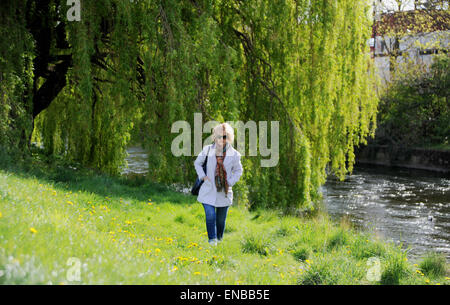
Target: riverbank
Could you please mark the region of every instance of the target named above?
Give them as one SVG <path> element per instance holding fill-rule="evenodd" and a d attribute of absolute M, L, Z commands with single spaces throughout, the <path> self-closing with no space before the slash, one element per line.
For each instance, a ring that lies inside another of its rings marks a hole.
<path fill-rule="evenodd" d="M 373 283 L 428 284 L 450 284 L 448 275 L 433 276 L 408 262 L 404 251 L 367 233 L 354 231 L 348 224 L 334 224 L 326 214 L 311 219 L 282 216 L 275 211 L 248 211 L 242 207 L 234 206 L 230 209 L 223 243 L 211 248 L 207 242 L 203 208 L 193 197 L 175 192 L 164 186 L 137 179 L 133 181 L 94 174 L 87 170 L 51 166 L 35 159 L 22 164 L 2 162 L 0 173 L 0 267 L 3 272 L 0 283 L 107 284 L 369 284 Z M 369 270 L 378 259 L 380 263 L 380 281 L 370 282 Z M 80 281 L 74 281 L 73 271 L 80 266 Z"/>
<path fill-rule="evenodd" d="M 413 147 L 413 148 L 371 144 L 371 145 L 358 148 L 355 152 L 357 164 L 364 164 L 390 166 L 426 170 L 449 174 L 450 174 L 450 150 L 442 148 L 433 148 Z"/>

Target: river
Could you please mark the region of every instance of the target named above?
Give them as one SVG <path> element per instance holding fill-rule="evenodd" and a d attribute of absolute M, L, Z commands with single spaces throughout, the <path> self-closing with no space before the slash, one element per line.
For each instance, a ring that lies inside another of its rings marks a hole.
<path fill-rule="evenodd" d="M 351 175 L 341 182 L 331 176 L 321 188 L 325 210 L 329 213 L 332 219 L 339 221 L 341 217 L 345 216 L 357 227 L 374 232 L 386 240 L 392 240 L 397 244 L 401 243 L 405 249 L 409 246 L 408 258 L 413 261 L 417 261 L 428 251 L 433 250 L 444 254 L 450 261 L 450 177 L 444 174 L 418 170 L 377 166 L 357 165 Z M 147 154 L 141 147 L 128 147 L 128 169 L 123 169 L 122 174 L 130 173 L 143 174 L 148 172 Z"/>

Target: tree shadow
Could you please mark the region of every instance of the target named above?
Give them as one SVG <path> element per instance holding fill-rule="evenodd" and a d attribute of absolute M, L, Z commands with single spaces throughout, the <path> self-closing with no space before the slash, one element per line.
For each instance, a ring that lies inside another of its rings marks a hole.
<path fill-rule="evenodd" d="M 38 179 L 43 183 L 51 184 L 66 191 L 71 191 L 75 193 L 79 191 L 95 194 L 100 196 L 127 200 L 147 201 L 150 197 L 153 203 L 157 203 L 166 201 L 178 204 L 191 204 L 196 202 L 196 197 L 176 191 L 173 187 L 160 183 L 151 180 L 149 175 L 140 175 L 136 174 L 122 175 L 110 175 L 102 173 L 90 168 L 82 167 L 75 162 L 69 162 L 60 157 L 46 156 L 40 152 L 23 158 L 16 158 L 8 154 L 4 151 L 0 151 L 0 170 L 24 178 Z"/>

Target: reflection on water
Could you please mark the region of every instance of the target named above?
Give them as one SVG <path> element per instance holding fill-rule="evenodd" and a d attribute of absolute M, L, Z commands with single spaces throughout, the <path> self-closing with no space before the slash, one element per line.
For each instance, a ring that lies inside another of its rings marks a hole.
<path fill-rule="evenodd" d="M 445 254 L 448 260 L 450 256 L 450 177 L 424 171 L 397 168 L 362 166 L 357 167 L 351 175 L 341 182 L 330 177 L 322 188 L 325 206 L 332 218 L 337 219 L 345 215 L 357 226 L 373 230 L 378 234 L 397 243 L 402 242 L 405 247 L 409 245 L 408 256 L 414 260 L 419 259 L 427 250 L 434 250 Z"/>
<path fill-rule="evenodd" d="M 423 171 L 398 168 L 376 167 L 362 165 L 355 168 L 354 173 L 341 182 L 330 176 L 325 185 L 321 188 L 324 195 L 324 206 L 333 219 L 338 219 L 345 215 L 358 227 L 374 230 L 378 234 L 397 243 L 401 242 L 405 246 L 411 246 L 407 256 L 413 260 L 423 256 L 426 251 L 433 250 L 444 253 L 450 260 L 450 177 Z M 141 147 L 129 147 L 127 153 L 128 169 L 123 169 L 122 174 L 136 173 L 145 174 L 148 170 L 147 155 Z"/>

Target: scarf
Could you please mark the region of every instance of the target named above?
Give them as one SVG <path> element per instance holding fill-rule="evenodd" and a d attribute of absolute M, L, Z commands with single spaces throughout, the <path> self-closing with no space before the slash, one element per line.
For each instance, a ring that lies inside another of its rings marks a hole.
<path fill-rule="evenodd" d="M 218 192 L 223 190 L 225 193 L 225 197 L 227 197 L 228 189 L 227 174 L 223 165 L 223 161 L 226 155 L 226 150 L 229 144 L 227 143 L 225 144 L 223 148 L 222 155 L 217 155 L 217 150 L 216 153 L 216 159 L 215 180 L 215 184 Z"/>

